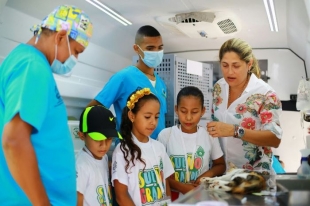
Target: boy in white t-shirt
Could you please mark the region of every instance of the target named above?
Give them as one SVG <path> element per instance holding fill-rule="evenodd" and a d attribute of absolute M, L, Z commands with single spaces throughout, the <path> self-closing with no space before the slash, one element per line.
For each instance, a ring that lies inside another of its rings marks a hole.
<path fill-rule="evenodd" d="M 93 106 L 91 107 L 87 107 L 82 113 L 80 117 L 79 132 L 79 136 L 85 143 L 84 148 L 77 154 L 76 159 L 77 184 L 78 206 L 100 206 L 102 205 L 107 206 L 112 205 L 112 200 L 110 184 L 108 161 L 108 157 L 106 154 L 111 145 L 113 137 L 118 137 L 122 139 L 121 135 L 117 132 L 116 127 L 115 119 L 110 110 L 102 106 Z"/>
<path fill-rule="evenodd" d="M 208 133 L 204 127 L 198 126 L 201 116 L 203 116 L 205 112 L 203 93 L 197 87 L 190 86 L 182 88 L 177 96 L 177 104 L 175 107 L 175 111 L 179 118 L 180 124 L 166 129 L 162 130 L 158 137 L 158 141 L 164 144 L 175 171 L 175 178 L 169 178 L 169 183 L 172 190 L 171 193 L 171 197 L 172 201 L 178 198 L 180 194 L 184 194 L 193 189 L 200 183 L 200 178 L 205 177 L 212 177 L 222 175 L 225 171 L 226 167 L 221 148 L 219 144 L 218 138 L 212 138 Z M 210 162 L 213 165 L 210 167 Z"/>

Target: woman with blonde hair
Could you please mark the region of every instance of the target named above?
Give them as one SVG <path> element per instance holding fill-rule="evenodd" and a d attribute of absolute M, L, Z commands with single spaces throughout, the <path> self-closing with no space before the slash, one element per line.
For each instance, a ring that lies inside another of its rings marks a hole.
<path fill-rule="evenodd" d="M 267 174 L 274 174 L 272 167 L 272 152 L 271 147 L 277 148 L 281 142 L 282 130 L 280 126 L 279 117 L 281 110 L 281 103 L 274 89 L 265 82 L 260 79 L 260 68 L 249 44 L 242 40 L 234 38 L 227 41 L 223 44 L 219 52 L 220 63 L 223 76 L 214 86 L 213 97 L 213 121 L 207 124 L 207 130 L 212 137 L 219 137 L 220 142 L 225 155 L 226 164 L 230 162 L 234 164 L 239 168 L 258 171 Z"/>

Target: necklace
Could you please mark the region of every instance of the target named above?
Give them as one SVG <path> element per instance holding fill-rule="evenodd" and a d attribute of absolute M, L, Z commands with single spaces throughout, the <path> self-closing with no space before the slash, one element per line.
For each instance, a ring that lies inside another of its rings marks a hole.
<path fill-rule="evenodd" d="M 149 79 L 154 80 L 155 76 L 154 72 L 151 74 L 148 73 L 143 71 L 140 69 L 140 71 L 146 75 Z"/>
<path fill-rule="evenodd" d="M 147 76 L 155 77 L 154 72 L 153 74 L 149 74 L 144 72 L 144 74 L 149 75 Z"/>
<path fill-rule="evenodd" d="M 143 72 L 147 77 L 149 80 L 154 81 L 156 80 L 156 78 L 154 74 L 155 73 L 151 74 L 145 73 Z"/>
<path fill-rule="evenodd" d="M 243 86 L 243 87 L 240 93 L 236 99 L 238 99 L 242 94 L 245 89 L 247 85 L 249 80 L 249 76 L 247 76 L 247 79 Z M 229 106 L 235 99 L 233 101 L 231 98 L 231 89 L 229 85 L 229 91 L 228 104 L 228 108 Z"/>
<path fill-rule="evenodd" d="M 185 183 L 190 183 L 190 166 L 191 168 L 194 164 L 195 155 L 197 146 L 198 132 L 199 128 L 197 125 L 197 130 L 195 138 L 195 143 L 192 152 L 190 160 L 190 162 L 188 162 L 188 156 L 185 144 L 182 133 L 183 133 L 182 130 L 181 125 L 179 126 L 180 132 L 180 134 L 182 142 L 183 149 L 184 153 L 185 161 L 186 170 Z"/>
<path fill-rule="evenodd" d="M 151 77 L 151 78 L 155 77 L 154 70 L 153 70 L 152 74 L 150 74 L 141 69 L 141 67 L 137 64 L 135 67 L 139 69 L 141 72 L 147 76 Z"/>

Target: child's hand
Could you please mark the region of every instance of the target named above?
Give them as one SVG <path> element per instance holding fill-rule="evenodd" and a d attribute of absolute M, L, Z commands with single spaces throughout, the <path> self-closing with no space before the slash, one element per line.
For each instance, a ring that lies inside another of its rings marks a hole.
<path fill-rule="evenodd" d="M 196 187 L 198 186 L 198 184 L 192 183 L 187 183 L 186 185 L 185 183 L 183 189 L 182 194 L 186 194 L 188 192 L 192 190 Z"/>
<path fill-rule="evenodd" d="M 193 183 L 199 185 L 200 185 L 200 178 L 197 178 L 195 182 Z"/>
<path fill-rule="evenodd" d="M 199 186 L 199 182 L 197 185 L 196 181 L 191 181 L 190 184 L 191 184 L 195 187 Z"/>

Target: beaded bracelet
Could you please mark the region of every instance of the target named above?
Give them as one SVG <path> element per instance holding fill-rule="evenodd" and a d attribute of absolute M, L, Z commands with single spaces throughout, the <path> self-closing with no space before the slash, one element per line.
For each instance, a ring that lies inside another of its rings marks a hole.
<path fill-rule="evenodd" d="M 234 124 L 234 136 L 232 137 L 237 138 L 238 138 L 238 131 L 239 125 L 235 124 Z"/>

